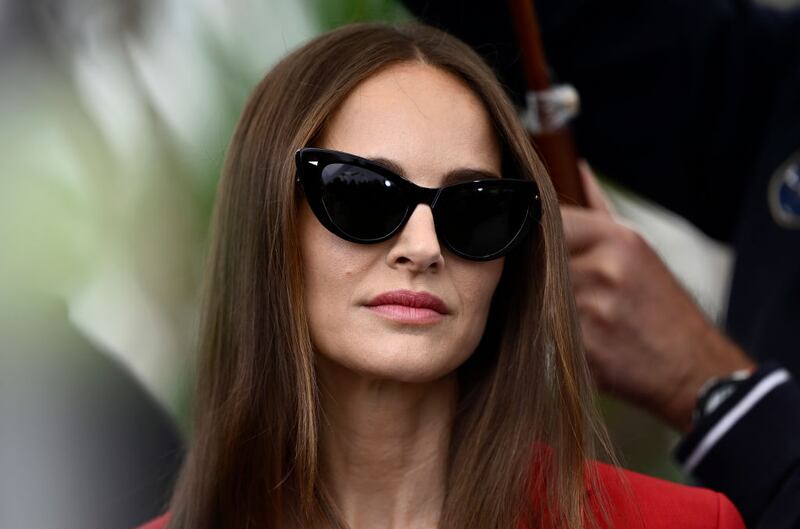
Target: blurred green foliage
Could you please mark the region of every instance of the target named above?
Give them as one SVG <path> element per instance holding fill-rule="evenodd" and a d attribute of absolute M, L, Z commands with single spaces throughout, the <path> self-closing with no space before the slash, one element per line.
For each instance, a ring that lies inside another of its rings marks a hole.
<path fill-rule="evenodd" d="M 370 21 L 399 22 L 411 20 L 411 16 L 397 0 L 343 0 L 339 1 L 321 0 L 304 0 L 319 21 L 321 31 L 326 31 L 349 23 Z"/>

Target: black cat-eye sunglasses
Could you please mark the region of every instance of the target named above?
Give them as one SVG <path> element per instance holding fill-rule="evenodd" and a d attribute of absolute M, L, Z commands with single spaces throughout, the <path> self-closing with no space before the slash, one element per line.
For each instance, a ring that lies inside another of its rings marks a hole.
<path fill-rule="evenodd" d="M 488 178 L 433 188 L 420 187 L 378 163 L 348 153 L 318 148 L 303 148 L 296 152 L 297 181 L 302 187 L 312 211 L 323 226 L 336 235 L 351 242 L 367 244 L 385 241 L 400 231 L 419 204 L 430 205 L 438 238 L 443 245 L 456 254 L 469 260 L 486 261 L 504 256 L 524 238 L 531 226 L 540 220 L 541 208 L 537 186 L 533 181 L 502 178 Z"/>

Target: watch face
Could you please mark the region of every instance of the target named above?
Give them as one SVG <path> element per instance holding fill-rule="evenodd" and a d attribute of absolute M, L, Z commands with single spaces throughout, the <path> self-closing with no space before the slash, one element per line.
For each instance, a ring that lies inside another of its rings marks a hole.
<path fill-rule="evenodd" d="M 703 403 L 702 416 L 708 416 L 715 410 L 734 393 L 737 383 L 736 381 L 726 381 L 726 383 L 711 389 L 708 393 Z"/>
<path fill-rule="evenodd" d="M 706 382 L 699 392 L 697 403 L 693 415 L 693 419 L 696 423 L 700 418 L 710 415 L 722 405 L 736 390 L 741 383 L 746 380 L 752 375 L 753 371 L 749 369 L 745 369 L 734 372 L 728 376 L 721 378 L 713 378 Z"/>

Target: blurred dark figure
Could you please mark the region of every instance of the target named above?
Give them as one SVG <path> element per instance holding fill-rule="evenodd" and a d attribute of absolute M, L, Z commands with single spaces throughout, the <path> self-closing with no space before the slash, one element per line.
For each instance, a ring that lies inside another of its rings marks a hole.
<path fill-rule="evenodd" d="M 597 169 L 685 217 L 709 235 L 733 246 L 736 257 L 724 335 L 712 326 L 642 238 L 612 218 L 588 170 L 582 171 L 591 209 L 562 208 L 569 245 L 573 285 L 589 359 L 601 387 L 648 410 L 685 435 L 675 454 L 681 465 L 705 485 L 728 494 L 752 527 L 776 529 L 800 526 L 800 352 L 797 341 L 800 327 L 800 9 L 772 10 L 744 0 L 625 0 L 618 2 L 583 0 L 536 0 L 546 52 L 557 80 L 573 84 L 580 94 L 582 113 L 573 124 L 579 150 Z M 408 7 L 425 21 L 448 30 L 470 43 L 494 66 L 518 103 L 524 103 L 525 84 L 512 22 L 506 2 L 406 0 Z"/>
<path fill-rule="evenodd" d="M 122 367 L 94 348 L 69 324 L 64 304 L 50 300 L 25 298 L 12 304 L 9 296 L 4 296 L 0 309 L 0 477 L 0 529 L 122 529 L 134 527 L 162 512 L 167 504 L 182 457 L 182 441 L 172 422 L 150 396 Z"/>

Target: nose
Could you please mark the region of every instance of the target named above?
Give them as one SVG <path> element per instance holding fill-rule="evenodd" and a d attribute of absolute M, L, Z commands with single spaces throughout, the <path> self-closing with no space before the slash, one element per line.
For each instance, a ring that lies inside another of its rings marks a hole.
<path fill-rule="evenodd" d="M 393 268 L 404 268 L 414 272 L 434 271 L 440 269 L 444 263 L 442 252 L 435 229 L 433 214 L 430 207 L 419 203 L 404 227 L 396 237 L 392 239 L 392 245 L 387 255 L 387 264 Z"/>

